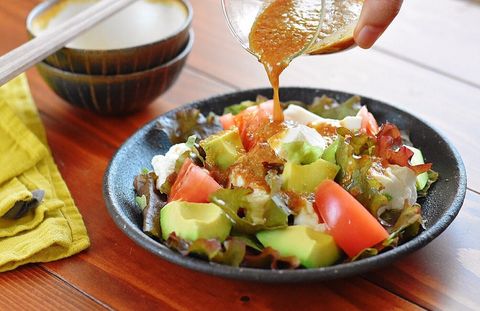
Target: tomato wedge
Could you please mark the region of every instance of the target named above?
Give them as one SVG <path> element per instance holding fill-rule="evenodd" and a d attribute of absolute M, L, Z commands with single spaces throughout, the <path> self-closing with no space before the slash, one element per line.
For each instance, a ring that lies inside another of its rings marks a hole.
<path fill-rule="evenodd" d="M 389 236 L 387 231 L 381 225 L 370 213 L 367 209 L 362 206 L 357 200 L 338 184 L 330 180 L 326 180 L 317 187 L 315 195 L 315 209 L 318 215 L 323 219 L 327 226 L 330 233 L 340 248 L 342 248 L 350 258 L 355 256 L 365 249 L 373 246 L 383 241 Z"/>
<path fill-rule="evenodd" d="M 379 127 L 377 122 L 373 115 L 368 110 L 366 106 L 362 106 L 360 110 L 357 115 L 361 117 L 362 118 L 361 127 L 367 134 L 371 136 L 375 136 L 378 132 L 379 131 Z"/>
<path fill-rule="evenodd" d="M 219 117 L 219 120 L 224 130 L 228 130 L 229 129 L 233 126 L 235 125 L 234 117 L 232 113 L 228 113 Z"/>
<path fill-rule="evenodd" d="M 248 108 L 237 115 L 234 118 L 235 125 L 238 127 L 239 131 L 242 141 L 244 147 L 247 151 L 251 149 L 256 145 L 257 141 L 256 134 L 261 127 L 270 122 L 273 114 L 273 101 L 268 101 L 259 105 L 253 106 Z"/>
<path fill-rule="evenodd" d="M 274 102 L 273 100 L 269 100 L 267 101 L 262 103 L 257 106 L 260 109 L 264 111 L 271 116 L 273 116 L 274 106 Z"/>
<path fill-rule="evenodd" d="M 196 203 L 208 203 L 209 195 L 222 187 L 210 176 L 208 171 L 194 164 L 191 159 L 186 159 L 182 166 L 172 187 L 168 201 L 184 201 Z"/>

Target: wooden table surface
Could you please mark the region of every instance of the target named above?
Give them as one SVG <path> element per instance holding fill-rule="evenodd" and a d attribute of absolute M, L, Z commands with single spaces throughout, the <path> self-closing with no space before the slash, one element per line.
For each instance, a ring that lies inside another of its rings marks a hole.
<path fill-rule="evenodd" d="M 33 264 L 0 275 L 0 310 L 11 310 L 13 306 L 22 309 L 120 309 L 143 310 L 158 309 L 205 310 L 250 309 L 271 310 L 331 309 L 438 309 L 453 310 L 480 309 L 480 167 L 479 163 L 480 92 L 480 2 L 473 0 L 436 0 L 406 1 L 402 11 L 393 25 L 372 50 L 354 49 L 341 54 L 319 57 L 305 57 L 295 60 L 282 77 L 282 86 L 310 86 L 342 90 L 383 100 L 419 116 L 432 124 L 448 137 L 458 149 L 466 165 L 468 177 L 468 189 L 465 202 L 457 218 L 443 234 L 427 246 L 385 268 L 352 278 L 321 283 L 299 284 L 259 284 L 219 278 L 188 270 L 162 260 L 136 245 L 115 226 L 106 209 L 102 194 L 102 179 L 109 160 L 121 143 L 146 122 L 173 108 L 191 101 L 235 90 L 268 85 L 266 76 L 260 65 L 233 39 L 226 26 L 218 0 L 191 0 L 195 13 L 193 27 L 196 33 L 196 42 L 187 64 L 176 84 L 165 94 L 142 112 L 123 118 L 104 118 L 69 106 L 52 92 L 33 69 L 28 72 L 31 88 L 45 125 L 55 160 L 84 218 L 93 245 L 86 251 L 67 259 L 45 264 Z M 28 12 L 40 1 L 36 0 L 2 0 L 0 4 L 0 53 L 5 53 L 26 40 L 24 22 Z"/>

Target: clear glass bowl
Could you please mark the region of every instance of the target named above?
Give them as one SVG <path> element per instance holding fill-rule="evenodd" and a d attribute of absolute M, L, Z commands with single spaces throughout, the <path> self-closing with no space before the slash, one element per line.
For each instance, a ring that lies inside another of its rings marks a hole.
<path fill-rule="evenodd" d="M 253 25 L 257 17 L 264 9 L 264 8 L 275 0 L 221 0 L 223 11 L 229 27 L 234 36 L 247 51 L 257 57 L 251 50 L 249 46 L 249 35 Z M 306 53 L 309 49 L 317 40 L 323 22 L 325 11 L 325 0 L 313 0 L 303 1 L 310 6 L 313 4 L 318 3 L 317 9 L 320 6 L 317 33 L 305 47 L 295 55 L 292 58 Z"/>
<path fill-rule="evenodd" d="M 312 55 L 334 53 L 348 49 L 356 45 L 352 36 L 361 12 L 364 0 L 302 0 L 309 5 L 317 3 L 321 8 L 321 13 L 319 17 L 318 30 L 316 35 L 307 46 L 296 55 L 294 57 L 304 54 L 308 54 Z M 245 49 L 254 55 L 249 47 L 249 36 L 251 28 L 257 17 L 267 5 L 275 0 L 221 0 L 225 18 L 230 29 L 233 34 Z"/>

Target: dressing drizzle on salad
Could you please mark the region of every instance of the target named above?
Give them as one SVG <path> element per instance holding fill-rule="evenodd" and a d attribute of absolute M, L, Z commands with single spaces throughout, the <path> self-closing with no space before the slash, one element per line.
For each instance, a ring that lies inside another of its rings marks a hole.
<path fill-rule="evenodd" d="M 374 256 L 409 240 L 419 233 L 423 225 L 421 208 L 416 199 L 425 195 L 438 176 L 431 168 L 431 163 L 424 163 L 423 155 L 395 125 L 388 122 L 379 126 L 366 106 L 360 107 L 360 97 L 355 96 L 342 103 L 324 96 L 314 99 L 310 105 L 298 101 L 285 103 L 284 122 L 273 121 L 273 101 L 259 96 L 256 101 L 247 101 L 226 108 L 223 115 L 205 117 L 196 109 L 179 111 L 172 117 L 157 124 L 157 128 L 169 137 L 175 143 L 165 155 L 157 155 L 152 160 L 153 172 L 147 171 L 137 176 L 134 185 L 137 196 L 136 201 L 143 214 L 143 232 L 184 255 L 191 255 L 226 265 L 273 269 L 317 268 Z"/>

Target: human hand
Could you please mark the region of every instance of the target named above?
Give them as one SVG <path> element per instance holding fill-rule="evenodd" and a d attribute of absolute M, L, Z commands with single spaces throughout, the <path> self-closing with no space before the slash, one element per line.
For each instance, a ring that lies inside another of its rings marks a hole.
<path fill-rule="evenodd" d="M 398 13 L 402 4 L 403 0 L 365 0 L 360 17 L 359 21 L 355 30 L 354 35 L 355 42 L 362 48 L 370 48 L 390 24 Z"/>

